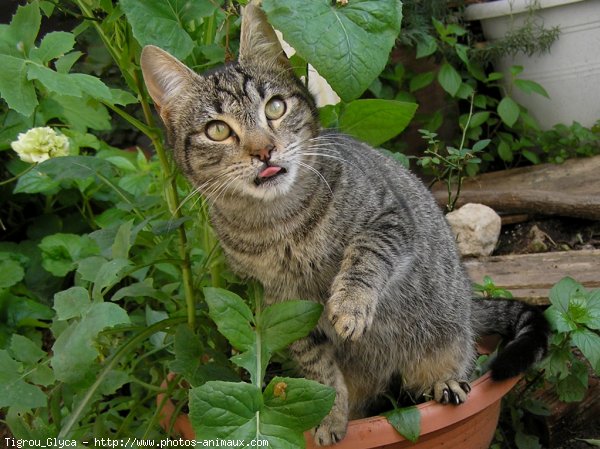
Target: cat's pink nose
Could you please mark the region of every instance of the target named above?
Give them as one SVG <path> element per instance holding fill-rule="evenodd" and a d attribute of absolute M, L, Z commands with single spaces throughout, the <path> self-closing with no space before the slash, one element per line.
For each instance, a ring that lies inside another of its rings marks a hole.
<path fill-rule="evenodd" d="M 257 150 L 254 150 L 251 154 L 251 155 L 256 157 L 262 161 L 262 162 L 266 162 L 270 160 L 272 151 L 274 150 L 274 145 L 270 144 L 264 147 Z"/>

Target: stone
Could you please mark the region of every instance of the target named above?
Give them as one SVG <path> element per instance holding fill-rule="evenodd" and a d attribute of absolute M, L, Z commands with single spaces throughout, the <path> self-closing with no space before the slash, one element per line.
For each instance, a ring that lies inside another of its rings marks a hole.
<path fill-rule="evenodd" d="M 478 257 L 491 255 L 495 248 L 500 234 L 501 226 L 501 218 L 494 210 L 489 207 L 482 204 L 468 203 L 456 210 L 447 214 L 446 217 L 451 226 L 457 242 L 460 253 L 464 256 L 473 256 Z"/>

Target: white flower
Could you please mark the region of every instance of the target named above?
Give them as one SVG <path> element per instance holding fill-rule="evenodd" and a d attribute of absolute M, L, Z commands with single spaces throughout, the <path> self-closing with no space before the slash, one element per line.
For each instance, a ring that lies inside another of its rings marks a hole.
<path fill-rule="evenodd" d="M 10 144 L 13 149 L 24 162 L 33 163 L 37 163 L 42 162 L 50 158 L 69 155 L 69 141 L 67 137 L 61 134 L 57 134 L 51 127 L 39 127 L 31 129 L 25 133 L 20 133 L 17 140 Z"/>

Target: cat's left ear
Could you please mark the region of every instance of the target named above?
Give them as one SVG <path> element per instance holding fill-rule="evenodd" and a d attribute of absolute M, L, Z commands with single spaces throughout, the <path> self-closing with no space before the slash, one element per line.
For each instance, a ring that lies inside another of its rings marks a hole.
<path fill-rule="evenodd" d="M 269 64 L 273 63 L 286 70 L 291 68 L 287 57 L 272 27 L 268 22 L 267 17 L 263 10 L 257 4 L 261 2 L 253 1 L 246 6 L 243 11 L 240 40 L 239 62 L 243 64 L 254 65 Z"/>
<path fill-rule="evenodd" d="M 164 108 L 171 98 L 177 97 L 185 93 L 189 85 L 197 75 L 190 69 L 174 57 L 167 52 L 155 46 L 149 45 L 143 48 L 141 55 L 140 62 L 145 83 L 158 111 L 162 113 Z"/>

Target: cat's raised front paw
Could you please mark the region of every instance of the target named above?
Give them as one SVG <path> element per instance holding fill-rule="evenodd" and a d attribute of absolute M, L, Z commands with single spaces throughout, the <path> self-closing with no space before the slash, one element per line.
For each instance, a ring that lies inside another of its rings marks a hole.
<path fill-rule="evenodd" d="M 471 391 L 471 387 L 468 382 L 464 381 L 449 380 L 444 382 L 436 382 L 432 389 L 434 400 L 442 404 L 451 404 L 458 405 L 463 403 L 466 401 L 468 393 Z"/>
<path fill-rule="evenodd" d="M 328 446 L 336 443 L 342 440 L 346 434 L 347 424 L 347 418 L 341 414 L 335 413 L 326 416 L 323 420 L 320 425 L 315 428 L 313 432 L 315 443 L 319 446 Z"/>
<path fill-rule="evenodd" d="M 374 307 L 370 302 L 369 298 L 362 295 L 340 294 L 339 293 L 331 296 L 326 305 L 327 315 L 334 328 L 338 335 L 344 339 L 349 339 L 355 341 L 362 337 L 372 324 L 374 316 Z"/>

